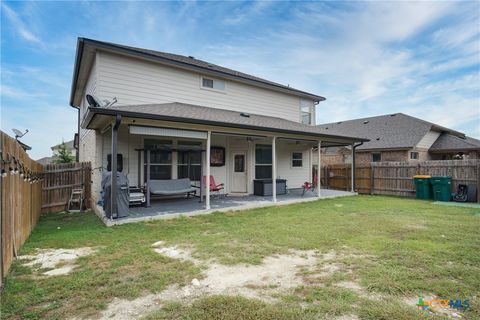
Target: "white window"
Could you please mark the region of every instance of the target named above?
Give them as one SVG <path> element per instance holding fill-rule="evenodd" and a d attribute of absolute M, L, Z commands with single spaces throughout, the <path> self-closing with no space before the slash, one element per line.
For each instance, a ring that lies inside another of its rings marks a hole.
<path fill-rule="evenodd" d="M 419 158 L 419 153 L 417 152 L 410 152 L 410 159 L 413 160 L 418 160 Z"/>
<path fill-rule="evenodd" d="M 300 103 L 301 121 L 304 124 L 312 125 L 312 109 L 311 102 L 309 101 L 303 100 L 302 99 Z"/>
<path fill-rule="evenodd" d="M 303 167 L 303 153 L 301 152 L 292 152 L 292 167 Z"/>
<path fill-rule="evenodd" d="M 217 90 L 220 91 L 225 91 L 225 85 L 224 81 L 219 80 L 210 78 L 202 77 L 202 84 L 201 82 L 202 88 Z"/>

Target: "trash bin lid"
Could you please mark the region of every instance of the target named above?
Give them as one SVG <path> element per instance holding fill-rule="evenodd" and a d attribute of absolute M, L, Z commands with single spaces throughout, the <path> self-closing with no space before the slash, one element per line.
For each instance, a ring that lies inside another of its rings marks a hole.
<path fill-rule="evenodd" d="M 415 179 L 427 179 L 432 177 L 429 175 L 416 175 L 412 177 Z"/>
<path fill-rule="evenodd" d="M 432 176 L 431 178 L 433 179 L 447 181 L 447 180 L 451 180 L 453 178 L 450 176 Z"/>

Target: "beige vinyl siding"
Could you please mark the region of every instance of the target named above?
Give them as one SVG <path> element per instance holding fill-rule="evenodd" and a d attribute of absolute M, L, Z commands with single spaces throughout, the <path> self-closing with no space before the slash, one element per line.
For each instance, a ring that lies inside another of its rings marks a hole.
<path fill-rule="evenodd" d="M 436 131 L 429 131 L 418 143 L 416 146 L 417 149 L 430 149 L 430 148 L 436 140 L 437 140 L 441 133 Z"/>
<path fill-rule="evenodd" d="M 296 144 L 293 142 L 280 141 L 277 142 L 277 178 L 286 179 L 288 188 L 291 189 L 301 188 L 304 182 L 309 181 L 311 167 L 309 150 L 312 149 L 304 144 Z M 292 167 L 292 152 L 302 152 L 302 167 Z"/>
<path fill-rule="evenodd" d="M 95 95 L 97 94 L 97 65 L 98 67 L 97 59 L 94 59 L 89 75 L 88 79 L 85 86 L 85 90 L 83 93 L 82 101 L 80 107 L 80 120 L 81 118 L 82 120 L 85 115 L 86 110 L 88 106 L 88 102 L 86 100 L 86 94 Z M 85 130 L 87 129 L 80 128 L 80 139 L 83 139 L 85 136 L 90 130 Z M 98 54 L 97 57 L 98 59 Z"/>
<path fill-rule="evenodd" d="M 138 60 L 101 51 L 97 71 L 97 95 L 102 99 L 110 99 L 117 96 L 118 105 L 179 102 L 237 111 L 278 117 L 300 122 L 300 97 L 290 95 L 227 80 L 222 80 L 226 83 L 224 92 L 201 89 L 201 74 L 166 66 L 151 62 Z"/>

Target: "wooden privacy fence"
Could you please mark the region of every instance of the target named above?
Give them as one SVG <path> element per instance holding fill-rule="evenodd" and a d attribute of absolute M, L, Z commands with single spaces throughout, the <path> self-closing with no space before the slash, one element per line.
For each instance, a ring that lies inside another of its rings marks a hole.
<path fill-rule="evenodd" d="M 45 178 L 43 182 L 42 191 L 42 213 L 55 212 L 66 210 L 71 194 L 73 188 L 83 188 L 85 193 L 85 199 L 91 199 L 91 167 L 90 162 L 79 162 L 81 163 L 59 164 L 50 164 L 45 166 L 44 174 Z M 89 203 L 86 203 L 86 207 L 90 207 Z"/>
<path fill-rule="evenodd" d="M 26 240 L 37 223 L 41 212 L 41 180 L 43 173 L 43 166 L 36 162 L 30 159 L 28 155 L 17 141 L 0 131 L 1 173 L 1 205 L 0 216 L 1 230 L 0 257 L 1 261 L 0 272 L 0 278 L 3 279 L 9 269 L 14 258 L 19 250 Z"/>
<path fill-rule="evenodd" d="M 459 184 L 474 185 L 477 187 L 477 201 L 480 201 L 480 159 L 473 159 L 471 160 L 447 160 L 412 162 L 373 162 L 367 165 L 360 165 L 356 166 L 356 178 L 355 189 L 362 194 L 394 195 L 403 196 L 415 196 L 415 188 L 412 177 L 415 175 L 452 176 L 452 191 L 456 191 Z M 341 164 L 322 167 L 322 185 L 327 188 L 342 190 L 350 190 L 351 186 L 351 164 Z"/>

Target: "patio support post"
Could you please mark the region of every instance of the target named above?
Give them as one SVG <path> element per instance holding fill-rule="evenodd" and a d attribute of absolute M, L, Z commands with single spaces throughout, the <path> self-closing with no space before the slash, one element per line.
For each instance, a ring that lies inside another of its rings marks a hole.
<path fill-rule="evenodd" d="M 150 207 L 151 206 L 150 197 L 150 159 L 151 150 L 148 149 L 147 148 L 145 158 L 146 156 L 146 194 L 146 207 Z"/>
<path fill-rule="evenodd" d="M 355 192 L 355 184 L 356 176 L 355 159 L 355 145 L 356 144 L 352 143 L 352 160 L 351 177 L 351 192 Z"/>
<path fill-rule="evenodd" d="M 318 141 L 318 148 L 317 152 L 318 154 L 317 173 L 317 195 L 320 199 L 321 195 L 321 141 Z"/>
<path fill-rule="evenodd" d="M 207 134 L 206 158 L 206 177 L 205 181 L 206 201 L 205 209 L 210 211 L 210 178 L 211 172 L 210 174 L 210 169 L 211 141 L 211 131 L 208 131 Z"/>
<path fill-rule="evenodd" d="M 120 125 L 121 121 L 121 116 L 117 114 L 114 125 L 112 127 L 112 134 L 111 157 L 111 212 L 110 219 L 118 218 L 117 199 L 117 159 L 118 147 L 117 149 L 118 141 L 118 129 Z"/>
<path fill-rule="evenodd" d="M 277 174 L 276 163 L 276 137 L 272 137 L 272 199 L 273 203 L 276 203 L 277 202 L 276 191 L 276 178 Z"/>

